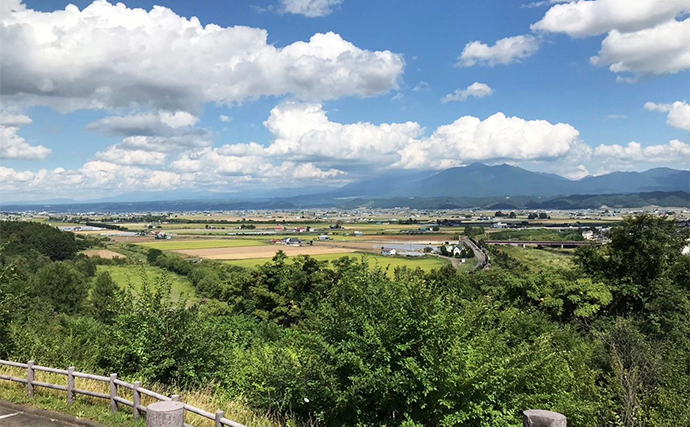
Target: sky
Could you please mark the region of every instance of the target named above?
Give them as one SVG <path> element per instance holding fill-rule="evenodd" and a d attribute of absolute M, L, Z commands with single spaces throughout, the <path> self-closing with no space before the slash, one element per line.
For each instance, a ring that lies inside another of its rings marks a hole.
<path fill-rule="evenodd" d="M 125 3 L 3 0 L 0 6 L 0 201 L 63 199 L 86 200 L 133 192 L 169 193 L 232 192 L 269 188 L 334 187 L 400 170 L 438 170 L 475 163 L 510 164 L 575 179 L 622 170 L 642 171 L 654 167 L 690 168 L 690 0 L 593 0 L 589 1 L 467 0 L 398 1 L 394 0 L 210 0 L 201 2 L 129 0 Z"/>

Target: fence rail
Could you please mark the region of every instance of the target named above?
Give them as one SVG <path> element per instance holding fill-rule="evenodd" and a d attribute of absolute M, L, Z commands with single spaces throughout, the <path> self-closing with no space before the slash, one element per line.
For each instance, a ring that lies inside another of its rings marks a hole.
<path fill-rule="evenodd" d="M 29 361 L 25 364 L 0 359 L 0 365 L 8 366 L 27 370 L 27 378 L 21 378 L 5 375 L 0 375 L 0 379 L 19 383 L 26 384 L 29 397 L 33 396 L 35 387 L 41 387 L 66 392 L 68 404 L 72 404 L 76 395 L 83 395 L 96 398 L 106 399 L 110 401 L 110 409 L 114 412 L 118 411 L 118 405 L 123 405 L 132 408 L 134 419 L 138 418 L 147 412 L 147 407 L 141 404 L 141 396 L 144 395 L 160 401 L 179 401 L 179 395 L 166 396 L 141 387 L 141 382 L 128 383 L 117 378 L 117 374 L 113 373 L 109 377 L 84 373 L 76 371 L 74 367 L 70 367 L 66 370 L 35 365 L 33 361 Z M 216 427 L 228 426 L 233 427 L 246 427 L 241 424 L 225 418 L 223 411 L 218 411 L 214 414 L 184 403 L 184 410 L 215 422 Z M 99 382 L 109 383 L 111 389 L 108 394 L 79 389 L 75 387 L 75 378 L 81 378 Z M 44 372 L 67 376 L 67 386 L 58 385 L 34 380 L 36 371 Z M 118 391 L 121 387 L 132 391 L 132 401 L 118 395 Z M 184 427 L 193 427 L 185 422 Z"/>

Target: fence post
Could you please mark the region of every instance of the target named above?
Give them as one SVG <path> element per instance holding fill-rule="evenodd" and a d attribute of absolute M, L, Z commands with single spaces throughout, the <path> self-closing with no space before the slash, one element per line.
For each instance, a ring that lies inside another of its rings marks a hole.
<path fill-rule="evenodd" d="M 184 406 L 180 401 L 161 401 L 152 404 L 147 407 L 146 422 L 146 427 L 183 427 L 184 423 L 184 417 L 185 413 Z"/>
<path fill-rule="evenodd" d="M 523 427 L 567 427 L 567 420 L 565 416 L 559 413 L 543 410 L 528 410 L 523 412 Z"/>
<path fill-rule="evenodd" d="M 115 398 L 117 395 L 117 386 L 114 381 L 118 378 L 116 373 L 111 373 L 110 376 L 110 408 L 112 412 L 117 412 L 118 408 L 117 402 L 116 402 Z"/>
<path fill-rule="evenodd" d="M 138 408 L 139 405 L 140 407 L 141 401 L 141 396 L 139 390 L 141 383 L 140 381 L 137 381 L 133 383 L 133 415 L 134 419 L 138 419 L 140 416 L 140 412 Z"/>
<path fill-rule="evenodd" d="M 180 396 L 176 394 L 175 394 L 171 396 L 171 400 L 174 401 L 179 401 Z"/>
<path fill-rule="evenodd" d="M 34 362 L 35 361 L 31 360 L 27 362 L 28 375 L 27 373 L 27 383 L 28 395 L 29 397 L 33 397 L 34 392 L 34 388 L 33 384 L 34 380 Z"/>
<path fill-rule="evenodd" d="M 224 416 L 224 411 L 222 411 L 220 410 L 216 412 L 215 419 L 215 427 L 223 427 L 221 420 Z"/>
<path fill-rule="evenodd" d="M 72 404 L 74 400 L 74 387 L 75 383 L 74 378 L 74 374 L 75 368 L 73 367 L 69 367 L 68 369 L 67 380 L 67 401 L 68 405 Z"/>

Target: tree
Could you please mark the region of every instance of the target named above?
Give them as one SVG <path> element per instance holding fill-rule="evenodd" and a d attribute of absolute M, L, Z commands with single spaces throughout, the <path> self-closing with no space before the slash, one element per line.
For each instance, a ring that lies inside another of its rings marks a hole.
<path fill-rule="evenodd" d="M 152 248 L 148 250 L 147 257 L 147 262 L 152 265 L 155 264 L 158 259 L 163 253 L 161 250 L 153 248 Z"/>
<path fill-rule="evenodd" d="M 48 302 L 56 312 L 71 314 L 79 312 L 83 307 L 88 295 L 88 285 L 83 274 L 79 272 L 72 262 L 66 261 L 52 262 L 38 270 L 35 290 L 38 297 Z"/>
<path fill-rule="evenodd" d="M 542 212 L 540 213 L 539 214 L 539 219 L 548 219 L 549 217 L 546 213 Z"/>
<path fill-rule="evenodd" d="M 531 220 L 537 219 L 539 216 L 535 213 L 531 213 L 528 215 L 528 219 Z"/>
<path fill-rule="evenodd" d="M 509 215 L 509 218 L 514 219 L 516 218 L 516 213 L 513 211 L 511 211 Z"/>
<path fill-rule="evenodd" d="M 94 318 L 104 323 L 111 324 L 120 311 L 122 299 L 122 293 L 120 288 L 113 280 L 108 272 L 101 272 L 96 276 L 95 283 L 90 296 L 91 313 Z"/>

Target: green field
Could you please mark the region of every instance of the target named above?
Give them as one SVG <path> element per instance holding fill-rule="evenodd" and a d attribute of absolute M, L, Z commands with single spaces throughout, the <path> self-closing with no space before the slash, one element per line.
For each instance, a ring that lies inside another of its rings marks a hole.
<path fill-rule="evenodd" d="M 353 253 L 348 255 L 344 254 L 329 254 L 312 256 L 312 258 L 322 261 L 332 261 L 347 256 L 357 258 L 366 257 L 369 263 L 371 268 L 379 267 L 384 268 L 388 267 L 391 273 L 397 267 L 406 266 L 412 268 L 420 268 L 425 271 L 429 271 L 441 267 L 447 263 L 446 261 L 438 258 L 429 256 L 421 259 L 394 257 L 386 257 L 379 255 L 359 253 Z M 254 268 L 270 261 L 267 257 L 260 259 L 231 260 L 223 262 L 233 265 L 248 268 Z"/>
<path fill-rule="evenodd" d="M 263 236 L 264 240 L 236 239 L 210 240 L 180 240 L 140 243 L 139 245 L 162 250 L 204 249 L 251 246 L 258 246 L 266 244 L 267 237 Z"/>
<path fill-rule="evenodd" d="M 172 283 L 172 300 L 177 302 L 180 298 L 180 294 L 184 294 L 187 299 L 191 301 L 195 300 L 195 291 L 190 281 L 184 277 L 157 267 L 145 265 L 132 265 L 110 266 L 100 265 L 96 267 L 98 272 L 108 272 L 116 283 L 123 288 L 130 285 L 135 293 L 140 289 L 145 277 L 151 285 L 164 274 L 168 276 Z"/>
<path fill-rule="evenodd" d="M 531 270 L 536 272 L 550 269 L 567 268 L 572 266 L 573 250 L 555 250 L 549 249 L 525 248 L 513 246 L 500 246 L 498 249 L 525 265 Z"/>
<path fill-rule="evenodd" d="M 561 230 L 555 229 L 533 228 L 525 228 L 527 229 L 507 230 L 497 231 L 488 233 L 487 240 L 532 241 L 581 241 L 585 239 L 581 236 L 581 232 L 576 229 Z"/>

